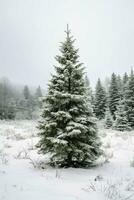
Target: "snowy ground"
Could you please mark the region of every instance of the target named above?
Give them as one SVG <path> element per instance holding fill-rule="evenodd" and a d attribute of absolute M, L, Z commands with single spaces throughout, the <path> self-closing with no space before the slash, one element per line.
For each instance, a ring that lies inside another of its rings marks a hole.
<path fill-rule="evenodd" d="M 97 167 L 90 169 L 55 169 L 46 167 L 42 164 L 43 157 L 37 154 L 34 144 L 35 145 L 38 140 L 36 126 L 36 122 L 28 121 L 4 122 L 0 120 L 0 200 L 50 200 L 116 200 L 134 200 L 134 164 L 133 160 L 134 152 L 134 132 L 118 132 L 100 129 L 100 133 L 103 143 L 103 147 L 105 151 L 106 164 L 101 164 Z"/>

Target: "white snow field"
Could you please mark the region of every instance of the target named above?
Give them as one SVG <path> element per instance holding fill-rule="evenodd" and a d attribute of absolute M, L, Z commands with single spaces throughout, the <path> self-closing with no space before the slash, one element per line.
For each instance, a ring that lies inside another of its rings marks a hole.
<path fill-rule="evenodd" d="M 43 162 L 46 158 L 43 156 L 38 154 L 35 145 L 38 140 L 36 127 L 38 122 L 30 121 L 14 121 L 10 122 L 4 121 L 0 121 L 0 200 L 72 200 L 134 200 L 134 162 L 133 158 L 134 154 L 134 132 L 120 132 L 102 129 L 99 131 L 103 144 L 103 148 L 105 152 L 105 158 L 101 158 L 98 166 L 90 169 L 56 169 L 45 166 Z"/>

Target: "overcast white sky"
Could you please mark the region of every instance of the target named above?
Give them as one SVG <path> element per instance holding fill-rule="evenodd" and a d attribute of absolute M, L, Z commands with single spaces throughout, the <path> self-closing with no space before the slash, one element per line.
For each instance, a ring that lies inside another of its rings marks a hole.
<path fill-rule="evenodd" d="M 130 72 L 130 68 L 134 65 L 134 0 L 0 0 L 0 77 L 6 76 L 13 81 L 21 84 L 40 85 L 45 87 L 47 82 L 50 77 L 50 74 L 53 70 L 53 64 L 55 64 L 54 56 L 58 53 L 59 44 L 64 38 L 64 31 L 66 28 L 66 24 L 69 23 L 72 33 L 77 40 L 76 45 L 80 50 L 80 61 L 84 63 L 89 77 L 93 86 L 99 76 L 103 80 L 105 76 L 109 76 L 113 71 L 122 74 L 126 71 Z"/>

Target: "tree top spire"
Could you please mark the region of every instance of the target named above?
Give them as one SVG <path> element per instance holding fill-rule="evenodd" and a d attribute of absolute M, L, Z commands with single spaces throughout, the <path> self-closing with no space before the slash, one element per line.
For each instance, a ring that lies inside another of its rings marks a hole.
<path fill-rule="evenodd" d="M 69 28 L 69 24 L 67 24 L 67 28 L 65 32 L 67 35 L 67 39 L 69 36 L 69 35 L 71 32 Z"/>

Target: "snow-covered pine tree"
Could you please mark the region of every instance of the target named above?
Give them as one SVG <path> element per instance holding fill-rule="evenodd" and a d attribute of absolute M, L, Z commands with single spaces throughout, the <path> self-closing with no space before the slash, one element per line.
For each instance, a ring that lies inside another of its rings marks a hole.
<path fill-rule="evenodd" d="M 124 94 L 124 91 L 123 84 L 124 86 L 122 78 L 119 74 L 117 77 L 117 82 L 119 95 L 120 99 L 122 99 Z"/>
<path fill-rule="evenodd" d="M 103 119 L 105 116 L 106 107 L 107 101 L 106 92 L 104 88 L 101 83 L 100 79 L 98 79 L 95 92 L 95 104 L 94 108 L 95 114 L 98 119 Z"/>
<path fill-rule="evenodd" d="M 42 106 L 42 102 L 43 98 L 42 91 L 40 86 L 38 86 L 35 92 L 34 98 L 36 109 L 38 112 L 39 110 Z"/>
<path fill-rule="evenodd" d="M 25 118 L 28 119 L 32 119 L 33 117 L 33 113 L 35 109 L 35 104 L 33 96 L 32 96 L 28 86 L 24 86 L 23 93 L 24 98 L 21 102 L 21 106 L 24 108 L 22 108 L 24 113 L 23 113 Z"/>
<path fill-rule="evenodd" d="M 23 94 L 25 99 L 27 100 L 30 99 L 31 96 L 30 91 L 27 85 L 25 86 L 24 87 Z"/>
<path fill-rule="evenodd" d="M 125 102 L 127 114 L 128 121 L 132 129 L 133 127 L 134 129 L 134 75 L 133 70 L 131 70 L 131 74 L 129 78 L 125 93 Z"/>
<path fill-rule="evenodd" d="M 39 85 L 37 89 L 36 88 L 35 97 L 38 98 L 39 98 L 43 96 L 42 94 L 41 87 Z"/>
<path fill-rule="evenodd" d="M 123 76 L 123 84 L 126 84 L 128 82 L 129 78 L 128 74 L 125 72 L 125 74 Z"/>
<path fill-rule="evenodd" d="M 91 107 L 87 106 L 85 95 L 86 91 L 85 87 L 85 83 L 82 64 L 79 62 L 78 49 L 74 49 L 74 41 L 67 26 L 66 37 L 65 42 L 62 43 L 60 49 L 61 55 L 55 57 L 60 66 L 55 66 L 56 73 L 52 77 L 49 84 L 48 93 L 45 99 L 45 106 L 44 111 L 42 115 L 43 119 L 39 126 L 40 132 L 39 134 L 41 138 L 38 144 L 39 152 L 42 152 L 44 154 L 49 153 L 50 157 L 50 163 L 52 166 L 67 167 L 87 167 L 92 165 L 101 154 L 100 146 L 101 144 L 98 135 L 96 126 L 96 122 L 94 119 Z"/>
<path fill-rule="evenodd" d="M 12 85 L 8 79 L 7 78 L 4 78 L 0 79 L 0 119 L 11 119 L 13 120 L 15 118 L 16 114 L 16 104 L 15 93 Z"/>
<path fill-rule="evenodd" d="M 130 130 L 129 122 L 128 121 L 127 117 L 127 113 L 125 109 L 125 103 L 124 99 L 120 99 L 119 104 L 117 107 L 117 110 L 115 114 L 116 114 L 116 119 L 114 123 L 113 128 L 116 130 L 123 131 Z"/>
<path fill-rule="evenodd" d="M 109 107 L 107 107 L 105 115 L 105 128 L 108 129 L 112 127 L 113 125 L 113 120 Z"/>
<path fill-rule="evenodd" d="M 118 86 L 117 77 L 113 72 L 111 79 L 109 91 L 109 107 L 114 120 L 115 120 L 115 111 L 117 110 L 117 106 L 120 98 Z"/>
<path fill-rule="evenodd" d="M 128 83 L 129 77 L 127 73 L 126 72 L 123 76 L 123 97 L 125 97 L 125 94 L 128 87 Z"/>

